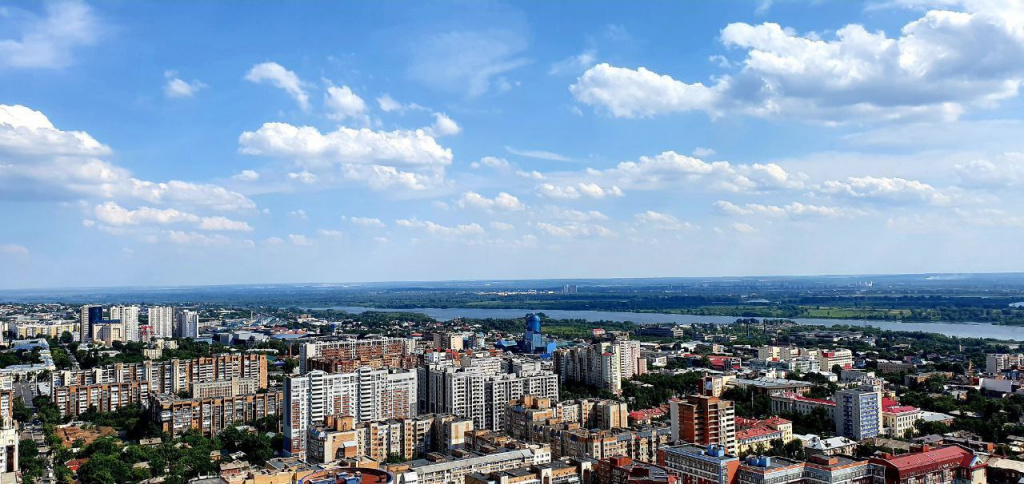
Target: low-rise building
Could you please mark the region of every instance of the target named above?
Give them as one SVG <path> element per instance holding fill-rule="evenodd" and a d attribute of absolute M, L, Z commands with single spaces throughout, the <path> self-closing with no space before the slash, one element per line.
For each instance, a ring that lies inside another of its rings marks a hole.
<path fill-rule="evenodd" d="M 585 470 L 588 476 L 592 473 L 592 463 L 588 461 L 584 462 L 578 461 L 576 462 L 555 460 L 547 464 L 535 465 L 504 471 L 498 471 L 487 473 L 473 473 L 465 476 L 465 484 L 523 484 L 534 483 L 557 484 L 580 484 L 584 483 L 582 476 Z"/>
<path fill-rule="evenodd" d="M 980 484 L 988 482 L 986 475 L 986 466 L 973 452 L 958 446 L 952 446 L 937 448 L 922 446 L 918 451 L 897 456 L 886 455 L 869 459 L 875 468 L 876 482 L 887 484 L 948 483 Z"/>
<path fill-rule="evenodd" d="M 841 369 L 850 369 L 853 365 L 853 355 L 851 350 L 840 348 L 832 350 L 823 350 L 818 353 L 819 366 L 822 371 L 830 371 L 837 366 Z"/>
<path fill-rule="evenodd" d="M 619 457 L 603 458 L 597 463 L 595 473 L 597 477 L 597 482 L 609 484 L 675 484 L 679 480 L 677 476 L 669 472 L 664 468 L 653 464 L 635 461 L 627 457 Z"/>
<path fill-rule="evenodd" d="M 818 399 L 805 397 L 795 393 L 785 393 L 770 396 L 772 413 L 781 414 L 800 414 L 804 415 L 812 412 L 817 408 L 822 408 L 828 415 L 830 419 L 834 418 L 836 404 L 833 400 Z"/>
<path fill-rule="evenodd" d="M 741 455 L 760 452 L 769 449 L 772 441 L 777 440 L 786 443 L 793 440 L 792 421 L 777 416 L 761 420 L 736 417 L 736 428 L 737 452 Z"/>
<path fill-rule="evenodd" d="M 846 455 L 850 456 L 855 455 L 858 443 L 846 437 L 839 436 L 828 438 L 822 438 L 816 435 L 810 434 L 806 435 L 795 435 L 794 437 L 802 441 L 806 450 L 810 453 L 818 453 L 829 456 L 840 455 Z"/>
<path fill-rule="evenodd" d="M 799 484 L 803 482 L 805 466 L 804 462 L 779 457 L 757 456 L 750 456 L 739 465 L 737 473 L 737 482 L 745 484 L 761 483 L 784 484 Z"/>
<path fill-rule="evenodd" d="M 877 365 L 877 370 L 882 373 L 911 373 L 916 370 L 916 366 L 914 364 L 902 361 L 880 359 L 876 361 Z"/>
<path fill-rule="evenodd" d="M 915 423 L 923 418 L 922 412 L 919 408 L 907 405 L 901 405 L 897 402 L 887 398 L 883 398 L 882 403 L 883 407 L 882 411 L 883 425 L 886 431 L 887 435 L 897 438 L 904 438 L 914 431 Z"/>
<path fill-rule="evenodd" d="M 687 444 L 688 445 L 668 446 L 659 450 L 657 464 L 679 478 L 682 483 L 691 484 L 713 484 L 734 483 L 740 463 L 738 457 L 727 453 L 724 447 L 713 445 L 705 447 Z"/>
<path fill-rule="evenodd" d="M 755 379 L 745 379 L 737 378 L 730 381 L 728 385 L 743 388 L 749 388 L 756 393 L 772 396 L 793 393 L 800 395 L 807 393 L 814 387 L 813 383 L 805 381 L 763 377 Z"/>
<path fill-rule="evenodd" d="M 9 326 L 9 331 L 15 339 L 20 339 L 35 338 L 40 336 L 54 339 L 59 338 L 65 331 L 76 336 L 79 332 L 79 322 L 72 320 L 22 320 L 13 322 Z"/>
<path fill-rule="evenodd" d="M 445 460 L 433 462 L 424 460 L 410 462 L 408 471 L 400 475 L 398 484 L 443 484 L 464 482 L 467 476 L 474 473 L 485 474 L 494 472 L 507 471 L 531 465 L 547 464 L 551 461 L 550 451 L 544 447 L 538 449 L 525 449 L 482 455 L 473 455 L 451 460 Z"/>

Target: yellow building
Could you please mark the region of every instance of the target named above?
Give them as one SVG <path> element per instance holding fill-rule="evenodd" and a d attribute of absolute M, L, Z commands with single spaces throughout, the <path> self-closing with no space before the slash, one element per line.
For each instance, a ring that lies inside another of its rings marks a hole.
<path fill-rule="evenodd" d="M 40 335 L 50 338 L 59 338 L 64 332 L 68 332 L 75 336 L 79 331 L 79 323 L 75 321 L 31 321 L 29 322 L 15 322 L 11 323 L 11 332 L 15 334 L 15 339 L 25 339 L 34 338 Z"/>

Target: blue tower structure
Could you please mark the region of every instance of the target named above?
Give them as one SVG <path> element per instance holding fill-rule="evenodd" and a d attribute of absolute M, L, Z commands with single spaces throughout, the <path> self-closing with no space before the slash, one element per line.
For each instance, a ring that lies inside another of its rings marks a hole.
<path fill-rule="evenodd" d="M 530 353 L 543 352 L 546 348 L 544 338 L 541 332 L 541 320 L 538 315 L 531 313 L 525 316 L 526 330 L 521 345 L 522 352 Z"/>
<path fill-rule="evenodd" d="M 103 318 L 103 310 L 102 306 L 89 306 L 88 309 L 88 323 L 91 327 L 91 325 L 99 324 Z"/>

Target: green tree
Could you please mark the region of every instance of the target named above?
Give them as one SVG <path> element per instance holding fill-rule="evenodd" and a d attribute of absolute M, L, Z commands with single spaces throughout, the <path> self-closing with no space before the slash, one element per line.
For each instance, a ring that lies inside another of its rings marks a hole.
<path fill-rule="evenodd" d="M 131 465 L 120 459 L 117 454 L 109 454 L 106 453 L 92 456 L 78 471 L 79 481 L 83 484 L 125 484 L 133 481 L 133 477 Z"/>
<path fill-rule="evenodd" d="M 40 421 L 45 425 L 54 425 L 62 422 L 62 418 L 59 409 L 48 396 L 38 396 L 33 399 L 33 405 L 36 410 L 36 414 Z"/>
<path fill-rule="evenodd" d="M 21 422 L 26 422 L 32 419 L 32 412 L 25 403 L 22 397 L 19 396 L 14 399 L 12 413 L 15 420 Z"/>
<path fill-rule="evenodd" d="M 285 374 L 291 374 L 298 366 L 298 361 L 294 358 L 286 358 L 283 365 L 282 369 Z"/>

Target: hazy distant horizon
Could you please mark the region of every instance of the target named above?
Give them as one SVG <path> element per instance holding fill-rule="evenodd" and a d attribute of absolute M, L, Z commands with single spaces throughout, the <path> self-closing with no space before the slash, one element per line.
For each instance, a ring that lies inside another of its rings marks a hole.
<path fill-rule="evenodd" d="M 862 282 L 874 282 L 869 279 L 914 279 L 922 281 L 952 281 L 981 280 L 1004 277 L 1021 279 L 1021 284 L 1024 289 L 1024 272 L 954 273 L 925 273 L 862 274 L 773 275 L 723 276 L 669 276 L 647 277 L 587 277 L 565 278 L 501 279 L 405 280 L 358 281 L 336 282 L 311 281 L 301 282 L 273 282 L 206 284 L 105 286 L 80 286 L 13 288 L 0 288 L 0 295 L 42 291 L 61 291 L 74 292 L 96 290 L 123 290 L 138 291 L 219 288 L 295 287 L 300 286 L 347 287 L 358 288 L 379 286 L 384 287 L 419 286 L 434 288 L 445 286 L 457 287 L 462 286 L 509 285 L 558 285 L 576 283 L 592 283 L 596 284 L 618 281 L 625 285 L 676 281 L 682 282 L 744 280 L 764 280 L 815 279 L 831 280 L 838 279 L 866 279 Z"/>

